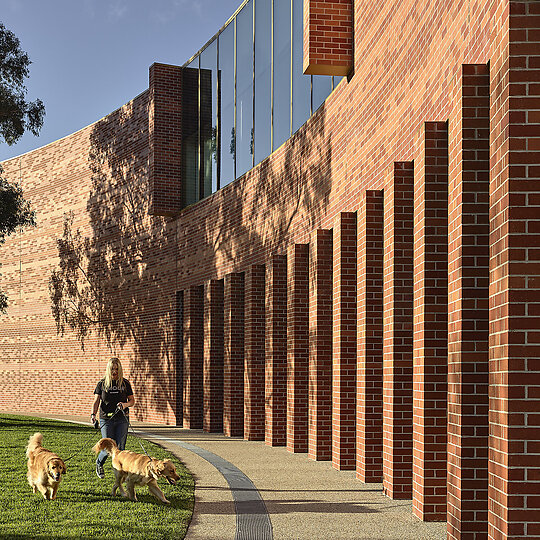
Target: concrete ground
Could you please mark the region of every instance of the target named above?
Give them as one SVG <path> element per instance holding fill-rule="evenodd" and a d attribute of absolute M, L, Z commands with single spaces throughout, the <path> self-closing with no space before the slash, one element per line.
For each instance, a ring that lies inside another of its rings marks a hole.
<path fill-rule="evenodd" d="M 402 540 L 441 540 L 446 538 L 446 523 L 423 523 L 413 516 L 411 501 L 394 501 L 383 495 L 382 484 L 365 484 L 355 478 L 355 471 L 336 471 L 329 462 L 316 462 L 308 459 L 306 454 L 292 454 L 282 447 L 270 447 L 261 442 L 250 442 L 217 434 L 174 427 L 133 422 L 134 429 L 140 436 L 160 444 L 179 457 L 195 477 L 195 505 L 193 518 L 186 539 L 191 540 L 265 539 L 301 540 L 331 539 Z M 89 423 L 87 418 L 37 414 L 39 416 L 78 422 Z M 249 498 L 247 502 L 240 501 L 243 496 Z"/>

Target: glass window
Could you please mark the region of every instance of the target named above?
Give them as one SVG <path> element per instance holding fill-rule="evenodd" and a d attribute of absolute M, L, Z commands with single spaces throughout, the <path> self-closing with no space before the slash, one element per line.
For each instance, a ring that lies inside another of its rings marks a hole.
<path fill-rule="evenodd" d="M 254 136 L 255 165 L 271 154 L 271 48 L 271 12 L 272 2 L 268 0 L 255 0 L 255 113 Z"/>
<path fill-rule="evenodd" d="M 200 54 L 200 115 L 201 159 L 201 174 L 203 186 L 204 196 L 207 196 L 218 189 L 217 178 L 217 162 L 218 158 L 217 149 L 217 40 L 215 40 Z"/>
<path fill-rule="evenodd" d="M 290 76 L 291 62 L 291 0 L 274 0 L 273 7 L 273 110 L 273 150 L 276 149 L 290 137 L 290 130 L 291 80 Z"/>
<path fill-rule="evenodd" d="M 199 184 L 199 152 L 198 97 L 199 55 L 194 60 L 187 65 L 183 75 L 183 82 L 182 105 L 183 114 L 182 135 L 182 156 L 183 176 L 184 180 L 182 186 L 184 204 L 187 205 L 195 203 L 200 199 Z"/>
<path fill-rule="evenodd" d="M 318 75 L 313 75 L 313 96 L 312 100 L 313 104 L 313 113 L 317 110 L 326 99 L 332 90 L 332 77 L 328 76 Z"/>
<path fill-rule="evenodd" d="M 253 48 L 253 1 L 250 0 L 237 15 L 236 20 L 236 175 L 238 178 L 253 167 Z"/>
<path fill-rule="evenodd" d="M 295 132 L 306 122 L 310 115 L 311 103 L 311 76 L 303 74 L 303 0 L 293 0 L 293 21 L 292 64 L 292 132 Z"/>
<path fill-rule="evenodd" d="M 219 135 L 221 160 L 220 161 L 220 188 L 235 180 L 235 152 L 234 103 L 235 82 L 234 63 L 234 21 L 232 21 L 223 31 L 219 36 L 219 61 L 218 82 L 220 90 L 221 111 Z"/>

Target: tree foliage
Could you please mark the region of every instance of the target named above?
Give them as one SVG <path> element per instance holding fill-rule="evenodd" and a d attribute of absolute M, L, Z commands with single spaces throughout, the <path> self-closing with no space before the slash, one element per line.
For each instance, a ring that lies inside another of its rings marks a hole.
<path fill-rule="evenodd" d="M 31 102 L 26 100 L 27 90 L 23 82 L 29 75 L 29 66 L 31 62 L 25 52 L 21 50 L 19 39 L 0 22 L 0 137 L 9 145 L 16 143 L 27 130 L 37 136 L 42 126 L 45 113 L 44 105 L 40 99 Z"/>

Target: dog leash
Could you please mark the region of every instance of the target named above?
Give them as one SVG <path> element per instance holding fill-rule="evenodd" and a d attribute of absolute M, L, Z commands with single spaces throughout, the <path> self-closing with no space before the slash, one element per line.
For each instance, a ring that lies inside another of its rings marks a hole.
<path fill-rule="evenodd" d="M 126 419 L 128 423 L 128 428 L 131 428 L 132 432 L 134 436 L 137 440 L 142 449 L 146 455 L 152 461 L 154 460 L 153 459 L 148 453 L 142 444 L 139 437 L 137 437 L 137 435 L 130 421 L 128 416 L 125 414 L 123 409 L 117 408 L 117 411 L 120 410 Z"/>
<path fill-rule="evenodd" d="M 87 446 L 87 442 L 81 446 L 79 450 L 78 450 L 67 458 L 63 459 L 64 463 L 68 461 L 77 455 L 82 452 L 82 450 Z M 120 409 L 118 407 L 117 409 L 110 418 L 106 420 L 103 426 L 103 427 L 109 423 L 114 417 Z M 94 423 L 94 428 L 96 429 L 100 429 L 99 425 L 96 420 L 96 423 Z M 94 437 L 94 435 L 92 432 L 92 437 Z"/>

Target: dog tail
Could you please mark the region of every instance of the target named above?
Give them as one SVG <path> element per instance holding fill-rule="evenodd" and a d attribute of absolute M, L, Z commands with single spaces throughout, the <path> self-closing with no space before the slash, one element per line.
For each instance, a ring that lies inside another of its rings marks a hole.
<path fill-rule="evenodd" d="M 43 437 L 41 433 L 37 432 L 29 438 L 29 439 L 26 451 L 26 456 L 29 457 L 31 453 L 42 446 L 42 441 Z"/>
<path fill-rule="evenodd" d="M 97 455 L 101 450 L 105 450 L 109 455 L 114 456 L 118 451 L 118 447 L 116 443 L 113 439 L 109 438 L 101 438 L 92 449 Z"/>

